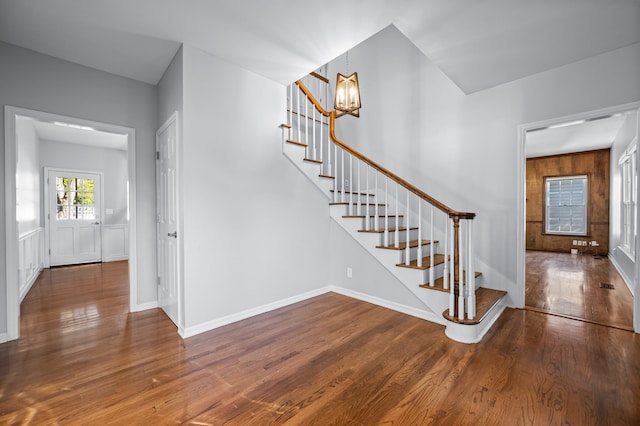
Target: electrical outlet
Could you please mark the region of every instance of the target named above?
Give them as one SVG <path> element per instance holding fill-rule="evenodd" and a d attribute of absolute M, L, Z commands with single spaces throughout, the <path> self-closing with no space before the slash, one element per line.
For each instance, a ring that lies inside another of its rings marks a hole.
<path fill-rule="evenodd" d="M 351 267 L 347 267 L 347 272 L 346 270 L 347 276 L 347 278 L 352 278 L 353 276 L 353 272 Z"/>

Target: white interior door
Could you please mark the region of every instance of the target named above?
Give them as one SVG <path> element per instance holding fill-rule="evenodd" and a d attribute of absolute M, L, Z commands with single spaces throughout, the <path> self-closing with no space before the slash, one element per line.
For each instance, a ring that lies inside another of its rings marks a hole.
<path fill-rule="evenodd" d="M 101 174 L 55 170 L 48 170 L 48 210 L 50 266 L 98 262 L 102 261 L 102 229 L 100 217 L 101 211 L 101 187 L 102 183 Z"/>
<path fill-rule="evenodd" d="M 174 323 L 178 326 L 178 237 L 178 199 L 177 122 L 177 117 L 175 113 L 171 119 L 159 129 L 156 136 L 157 150 L 156 182 L 157 188 L 157 257 L 158 291 L 159 305 Z"/>

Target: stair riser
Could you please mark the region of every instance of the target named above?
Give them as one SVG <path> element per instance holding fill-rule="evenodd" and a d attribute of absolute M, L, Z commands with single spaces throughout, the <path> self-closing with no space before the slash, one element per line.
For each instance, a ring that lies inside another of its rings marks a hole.
<path fill-rule="evenodd" d="M 418 230 L 417 229 L 409 231 L 409 240 L 416 240 L 418 237 Z M 400 243 L 405 242 L 407 238 L 406 236 L 407 232 L 405 231 L 398 231 L 399 237 L 398 239 Z M 395 232 L 389 232 L 389 245 L 395 244 L 396 234 Z M 384 233 L 381 233 L 380 245 L 384 245 Z"/>
<path fill-rule="evenodd" d="M 442 277 L 444 272 L 444 264 L 440 264 L 435 266 L 434 271 L 434 280 L 437 278 Z M 422 283 L 429 283 L 430 278 L 430 274 L 429 269 L 422 271 L 423 273 L 422 279 Z"/>
<path fill-rule="evenodd" d="M 409 252 L 410 260 L 414 260 L 420 257 L 419 255 L 419 251 L 418 247 L 414 247 L 409 249 L 410 253 Z M 422 252 L 421 256 L 423 257 L 430 256 L 430 249 L 431 251 L 430 245 L 423 245 L 422 248 Z M 438 243 L 434 244 L 434 254 L 438 253 Z M 406 256 L 406 248 L 404 251 Z"/>
<path fill-rule="evenodd" d="M 386 206 L 381 205 L 377 206 L 377 213 L 376 210 L 376 206 L 372 204 L 368 206 L 365 204 L 361 204 L 360 206 L 354 205 L 353 209 L 358 212 L 359 215 L 375 215 L 376 213 L 380 216 L 385 216 Z M 393 214 L 390 211 L 389 214 Z"/>
<path fill-rule="evenodd" d="M 363 216 L 368 215 L 375 215 L 376 211 L 375 206 L 371 205 L 367 207 L 366 205 L 360 205 L 358 208 L 358 205 L 354 203 L 352 206 L 346 205 L 344 207 L 344 214 L 349 216 L 350 215 L 356 216 L 361 215 Z M 378 216 L 385 216 L 385 206 L 378 206 L 378 213 L 377 211 Z"/>
<path fill-rule="evenodd" d="M 383 216 L 378 218 L 376 227 L 376 222 L 375 217 L 368 217 L 361 219 L 362 229 L 385 229 L 385 217 Z M 394 217 L 388 217 L 388 227 L 391 228 L 398 226 L 403 227 L 403 219 Z M 368 222 L 368 228 L 366 227 Z"/>
<path fill-rule="evenodd" d="M 366 195 L 362 195 L 352 194 L 351 202 L 355 204 L 359 202 L 366 205 L 367 201 L 372 204 L 373 204 L 375 197 L 368 196 Z M 332 202 L 346 202 L 346 203 L 350 202 L 349 193 L 345 193 L 343 198 L 341 192 L 331 192 Z"/>

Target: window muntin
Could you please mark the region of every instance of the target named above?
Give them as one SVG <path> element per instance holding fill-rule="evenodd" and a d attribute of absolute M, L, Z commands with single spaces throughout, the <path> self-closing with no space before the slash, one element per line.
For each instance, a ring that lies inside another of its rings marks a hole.
<path fill-rule="evenodd" d="M 577 176 L 549 177 L 545 178 L 545 232 L 549 234 L 572 235 L 579 235 L 583 236 L 587 235 L 587 187 L 588 183 L 586 174 Z"/>
<path fill-rule="evenodd" d="M 70 177 L 64 177 L 58 176 L 56 179 L 56 205 L 57 209 L 56 220 L 94 220 L 96 216 L 95 205 L 95 181 L 92 179 L 85 179 Z"/>

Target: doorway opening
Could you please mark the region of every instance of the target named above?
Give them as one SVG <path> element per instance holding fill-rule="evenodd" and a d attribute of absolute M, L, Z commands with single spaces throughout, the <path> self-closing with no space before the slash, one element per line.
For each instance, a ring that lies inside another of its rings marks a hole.
<path fill-rule="evenodd" d="M 68 219 L 57 224 L 69 226 L 70 218 L 78 219 L 72 228 L 61 229 L 55 243 L 66 242 L 66 248 L 77 246 L 92 247 L 91 261 L 128 260 L 129 278 L 129 305 L 132 312 L 137 307 L 136 235 L 135 130 L 131 128 L 27 109 L 5 106 L 5 140 L 6 228 L 7 341 L 19 338 L 20 303 L 42 269 L 51 265 L 82 263 L 71 258 L 51 258 L 49 253 L 51 246 L 47 214 L 60 210 L 60 214 Z M 92 165 L 101 162 L 107 169 L 117 156 L 121 159 L 119 169 L 110 172 L 123 178 L 115 190 L 121 202 L 106 201 L 104 192 L 96 191 L 96 180 L 111 179 L 102 173 L 82 177 L 80 170 L 97 170 L 101 167 Z M 68 176 L 61 173 L 59 200 L 55 193 L 47 194 L 47 186 L 54 185 L 48 175 L 49 170 L 66 170 Z M 105 154 L 91 157 L 97 150 Z M 107 152 L 114 152 L 113 157 L 108 157 Z M 30 266 L 26 274 L 25 265 Z M 97 234 L 104 238 L 96 239 Z M 33 258 L 25 259 L 30 254 Z"/>
<path fill-rule="evenodd" d="M 640 331 L 640 298 L 634 298 L 638 285 L 638 252 L 628 250 L 623 233 L 638 229 L 638 214 L 624 211 L 624 188 L 629 198 L 637 199 L 638 189 L 635 179 L 623 188 L 624 171 L 623 160 L 631 155 L 628 147 L 637 142 L 639 102 L 519 126 L 518 167 L 518 282 L 519 294 L 515 295 L 519 306 L 554 314 Z M 617 279 L 616 294 L 599 286 L 600 282 L 607 282 Z M 638 150 L 633 150 L 634 166 Z"/>

